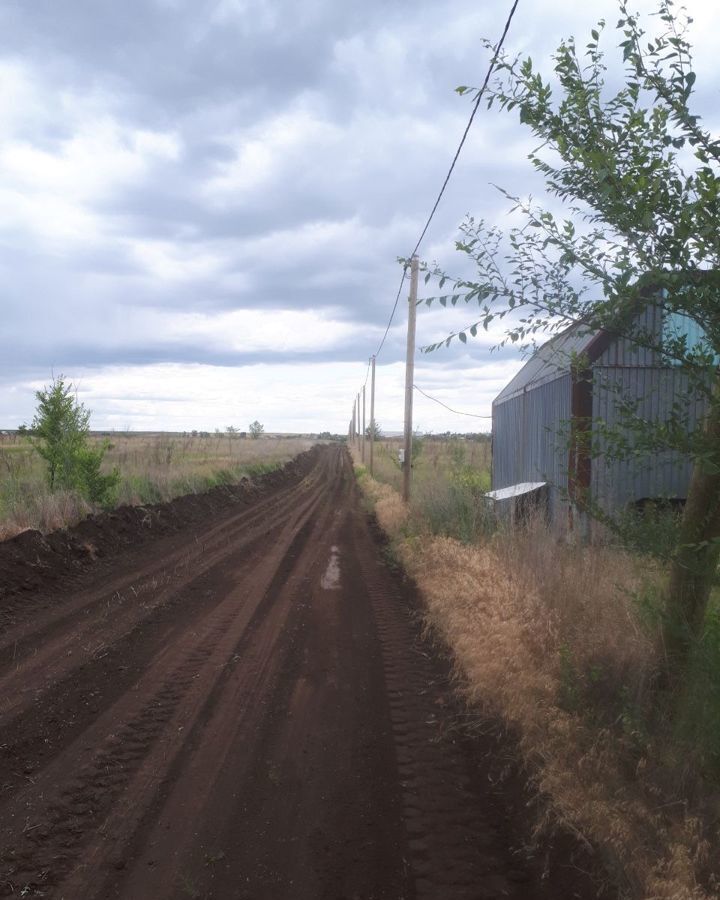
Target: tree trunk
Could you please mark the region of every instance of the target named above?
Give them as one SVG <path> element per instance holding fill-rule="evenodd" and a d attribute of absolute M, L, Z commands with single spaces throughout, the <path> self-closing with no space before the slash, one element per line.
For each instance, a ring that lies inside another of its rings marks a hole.
<path fill-rule="evenodd" d="M 720 556 L 720 381 L 716 380 L 704 430 L 705 448 L 709 455 L 709 460 L 698 459 L 694 466 L 679 534 L 677 550 L 671 566 L 666 601 L 667 622 L 666 627 L 666 644 L 672 665 L 678 666 L 684 663 L 693 640 L 701 635 L 713 580 Z"/>

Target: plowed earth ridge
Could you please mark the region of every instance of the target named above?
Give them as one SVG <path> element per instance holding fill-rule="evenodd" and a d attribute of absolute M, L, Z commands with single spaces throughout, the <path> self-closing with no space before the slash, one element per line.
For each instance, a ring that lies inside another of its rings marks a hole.
<path fill-rule="evenodd" d="M 348 455 L 341 447 L 323 447 L 306 454 L 279 476 L 179 508 L 176 518 L 163 509 L 147 510 L 153 529 L 135 511 L 118 520 L 133 524 L 118 541 L 104 520 L 67 537 L 30 537 L 0 549 L 0 563 L 11 561 L 0 608 L 0 895 L 92 900 L 184 897 L 257 900 L 305 900 L 597 896 L 589 880 L 569 862 L 550 871 L 516 851 L 525 825 L 509 822 L 512 805 L 488 782 L 487 748 L 454 731 L 454 702 L 446 670 L 420 636 L 407 584 L 385 562 L 359 501 Z M 65 540 L 74 564 L 54 560 Z"/>

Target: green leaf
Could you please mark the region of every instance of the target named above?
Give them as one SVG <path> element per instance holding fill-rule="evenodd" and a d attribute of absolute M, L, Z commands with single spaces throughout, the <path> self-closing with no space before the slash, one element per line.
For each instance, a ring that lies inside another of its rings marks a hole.
<path fill-rule="evenodd" d="M 467 343 L 467 337 L 465 333 L 461 331 L 458 335 L 458 337 L 462 343 Z"/>

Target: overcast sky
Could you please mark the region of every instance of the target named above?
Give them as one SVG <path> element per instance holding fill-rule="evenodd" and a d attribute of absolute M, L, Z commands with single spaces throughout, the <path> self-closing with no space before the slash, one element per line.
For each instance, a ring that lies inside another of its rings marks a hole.
<path fill-rule="evenodd" d="M 458 84 L 479 84 L 489 61 L 481 38 L 497 40 L 508 12 L 509 0 L 342 2 L 322 0 L 0 0 L 0 429 L 31 421 L 36 389 L 61 372 L 77 384 L 95 427 L 178 430 L 246 425 L 257 417 L 268 431 L 345 431 L 352 403 L 387 322 L 401 272 L 395 258 L 409 254 L 429 212 L 470 112 L 470 100 L 453 92 Z M 507 205 L 490 184 L 537 193 L 526 157 L 533 142 L 511 115 L 482 109 L 420 255 L 458 270 L 453 240 L 466 213 L 503 223 Z M 487 416 L 491 400 L 521 364 L 517 354 L 492 352 L 488 338 L 417 358 L 416 383 L 454 408 Z M 521 0 L 506 46 L 545 61 L 563 36 L 585 37 L 599 17 L 618 18 L 614 0 L 568 4 L 559 0 Z M 406 300 L 377 362 L 377 419 L 385 429 L 401 428 Z M 691 0 L 700 112 L 718 107 L 717 53 L 720 48 L 717 3 Z M 456 416 L 416 394 L 416 422 L 422 430 L 487 430 L 487 420 Z M 417 344 L 427 343 L 472 320 L 471 312 L 420 310 Z M 636 0 L 635 9 L 653 9 L 654 0 Z"/>

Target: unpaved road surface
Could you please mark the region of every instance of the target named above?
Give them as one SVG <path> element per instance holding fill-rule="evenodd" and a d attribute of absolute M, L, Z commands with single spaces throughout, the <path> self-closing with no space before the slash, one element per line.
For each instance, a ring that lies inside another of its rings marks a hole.
<path fill-rule="evenodd" d="M 128 510 L 81 525 L 72 535 L 24 535 L 0 548 L 4 578 L 0 606 L 0 896 L 139 900 L 167 898 L 217 898 L 227 900 L 372 900 L 376 898 L 555 898 L 596 896 L 572 865 L 545 866 L 514 851 L 522 831 L 493 778 L 486 744 L 461 735 L 444 665 L 421 639 L 407 587 L 385 560 L 359 500 L 347 453 L 338 446 L 311 450 L 278 477 L 203 501 L 180 501 L 167 510 Z"/>

